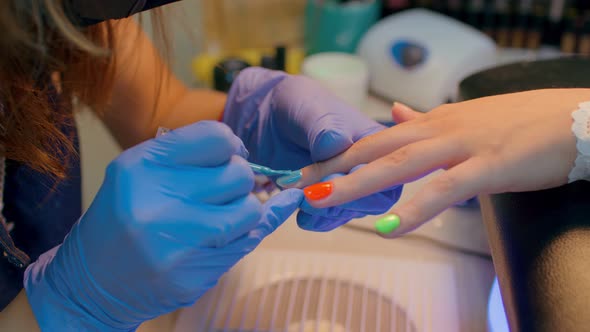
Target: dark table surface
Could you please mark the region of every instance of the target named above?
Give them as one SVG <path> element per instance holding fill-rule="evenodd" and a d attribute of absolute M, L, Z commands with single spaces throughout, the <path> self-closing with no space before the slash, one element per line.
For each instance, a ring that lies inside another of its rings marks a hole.
<path fill-rule="evenodd" d="M 503 194 L 481 197 L 482 209 L 503 298 L 512 331 L 590 331 L 590 182 L 577 182 L 557 188 L 535 192 Z M 559 59 L 508 65 L 492 69 L 473 75 L 462 82 L 460 88 L 461 99 L 465 100 L 506 93 L 547 88 L 590 87 L 590 60 L 581 58 L 564 58 Z"/>

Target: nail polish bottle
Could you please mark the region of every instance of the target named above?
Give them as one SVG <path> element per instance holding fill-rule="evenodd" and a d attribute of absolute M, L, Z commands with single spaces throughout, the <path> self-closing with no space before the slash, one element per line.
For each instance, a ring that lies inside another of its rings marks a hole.
<path fill-rule="evenodd" d="M 590 14 L 586 12 L 584 19 L 584 21 L 578 44 L 578 53 L 581 55 L 586 56 L 590 56 Z"/>
<path fill-rule="evenodd" d="M 277 46 L 275 50 L 276 54 L 275 55 L 275 60 L 276 66 L 278 70 L 285 71 L 286 69 L 286 64 L 287 58 L 286 60 L 287 55 L 286 48 L 285 46 Z"/>
<path fill-rule="evenodd" d="M 448 0 L 447 3 L 448 12 L 449 16 L 455 19 L 460 20 L 461 20 L 461 1 L 459 0 Z"/>
<path fill-rule="evenodd" d="M 446 15 L 446 2 L 442 0 L 433 0 L 430 5 L 430 9 L 438 13 Z"/>
<path fill-rule="evenodd" d="M 481 29 L 481 24 L 483 12 L 484 3 L 483 0 L 471 0 L 468 6 L 467 15 L 467 23 L 473 27 L 477 29 Z"/>
<path fill-rule="evenodd" d="M 527 31 L 525 46 L 528 49 L 535 50 L 540 47 L 543 36 L 543 27 L 546 22 L 547 18 L 546 12 L 547 13 L 546 7 L 541 4 L 538 4 L 533 8 L 533 12 L 531 22 Z"/>
<path fill-rule="evenodd" d="M 435 2 L 436 7 L 435 8 L 438 12 L 446 16 L 450 16 L 449 12 L 448 1 L 446 0 L 439 0 Z"/>
<path fill-rule="evenodd" d="M 481 29 L 482 31 L 491 38 L 495 40 L 495 25 L 496 19 L 493 5 L 491 1 L 489 1 L 485 4 L 484 8 Z"/>
<path fill-rule="evenodd" d="M 542 42 L 551 45 L 560 46 L 565 25 L 567 24 L 567 19 L 565 14 L 566 6 L 566 1 L 562 0 L 551 0 L 548 6 L 547 18 L 546 23 L 544 27 L 543 40 Z"/>
<path fill-rule="evenodd" d="M 511 23 L 510 15 L 510 11 L 507 3 L 503 1 L 498 3 L 498 12 L 499 16 L 498 29 L 496 34 L 498 46 L 504 48 L 509 46 L 510 36 L 510 21 Z"/>
<path fill-rule="evenodd" d="M 381 18 L 383 18 L 409 8 L 410 4 L 408 0 L 384 0 L 382 3 Z"/>
<path fill-rule="evenodd" d="M 577 10 L 574 8 L 570 8 L 567 12 L 565 22 L 564 30 L 561 36 L 561 43 L 560 47 L 562 52 L 568 54 L 572 54 L 576 51 L 577 47 L 576 24 L 577 14 Z"/>
<path fill-rule="evenodd" d="M 515 14 L 513 27 L 511 41 L 511 47 L 516 48 L 524 48 L 525 42 L 525 36 L 528 25 L 530 18 L 530 8 L 520 8 L 520 10 Z"/>

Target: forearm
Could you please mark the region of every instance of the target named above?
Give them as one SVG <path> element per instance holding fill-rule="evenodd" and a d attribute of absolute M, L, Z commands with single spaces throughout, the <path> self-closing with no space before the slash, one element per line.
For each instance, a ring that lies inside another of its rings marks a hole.
<path fill-rule="evenodd" d="M 161 111 L 164 115 L 157 125 L 169 128 L 176 128 L 184 126 L 188 124 L 204 120 L 219 120 L 222 114 L 226 100 L 225 94 L 210 90 L 197 90 L 195 89 L 188 92 L 180 98 L 173 108 L 167 111 Z"/>
<path fill-rule="evenodd" d="M 19 294 L 0 314 L 0 332 L 14 332 L 12 331 L 27 332 L 40 331 L 28 301 L 26 293 L 23 289 Z"/>
<path fill-rule="evenodd" d="M 173 101 L 165 105 L 158 105 L 157 110 L 147 117 L 143 116 L 133 117 L 133 114 L 110 113 L 105 116 L 104 121 L 108 128 L 122 148 L 126 149 L 154 137 L 158 127 L 164 127 L 173 129 L 204 120 L 218 120 L 222 113 L 225 105 L 226 95 L 215 91 L 202 89 L 186 89 L 183 93 L 177 94 Z M 154 106 L 144 105 L 149 112 Z"/>
<path fill-rule="evenodd" d="M 209 90 L 190 89 L 174 76 L 145 34 L 133 20 L 123 20 L 116 25 L 116 45 L 114 51 L 117 60 L 115 69 L 116 73 L 110 107 L 101 117 L 121 147 L 128 148 L 153 137 L 159 126 L 175 128 L 203 120 L 218 120 L 225 105 L 225 94 Z"/>

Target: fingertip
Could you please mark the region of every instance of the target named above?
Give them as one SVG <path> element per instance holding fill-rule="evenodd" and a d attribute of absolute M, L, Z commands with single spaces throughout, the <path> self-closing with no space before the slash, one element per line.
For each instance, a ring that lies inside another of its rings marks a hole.
<path fill-rule="evenodd" d="M 298 227 L 303 230 L 308 231 L 314 231 L 315 220 L 317 217 L 310 214 L 302 210 L 300 210 L 297 214 L 296 219 Z"/>
<path fill-rule="evenodd" d="M 379 219 L 375 222 L 375 228 L 378 234 L 382 235 L 387 237 L 394 233 L 399 227 L 401 223 L 400 217 L 396 214 L 390 214 L 385 216 L 384 216 Z"/>
<path fill-rule="evenodd" d="M 375 231 L 381 236 L 388 239 L 397 238 L 415 230 L 429 220 L 430 220 L 427 216 L 429 212 L 416 212 L 417 208 L 421 211 L 428 210 L 425 208 L 423 209 L 416 206 L 411 203 L 406 203 L 396 207 L 389 213 L 378 220 L 375 224 Z"/>
<path fill-rule="evenodd" d="M 297 189 L 288 189 L 274 196 L 268 201 L 264 205 L 265 210 L 263 218 L 267 221 L 267 224 L 270 228 L 268 233 L 270 234 L 286 221 L 299 207 L 303 199 L 303 194 L 301 190 Z"/>
<path fill-rule="evenodd" d="M 415 111 L 409 107 L 404 104 L 397 102 L 396 101 L 393 105 L 391 110 L 392 120 L 397 123 L 401 123 L 406 122 L 412 120 L 421 115 L 421 113 Z"/>
<path fill-rule="evenodd" d="M 352 168 L 349 173 L 353 173 L 366 166 L 368 164 L 361 164 L 359 165 L 358 165 Z"/>
<path fill-rule="evenodd" d="M 335 175 L 323 178 L 321 182 L 313 184 L 304 188 L 303 190 L 305 197 L 307 203 L 314 208 L 319 209 L 327 208 L 346 203 L 351 200 L 347 199 L 342 199 L 343 197 L 348 198 L 351 194 L 349 191 L 350 187 L 347 179 L 349 176 L 343 176 L 339 174 L 335 174 Z"/>
<path fill-rule="evenodd" d="M 321 168 L 318 164 L 313 164 L 308 166 L 301 169 L 301 174 L 302 176 L 300 181 L 298 184 L 299 188 L 302 188 L 309 185 L 316 183 L 320 181 L 322 177 L 321 172 L 320 174 Z"/>
<path fill-rule="evenodd" d="M 203 126 L 203 130 L 209 141 L 208 144 L 225 155 L 239 155 L 245 159 L 248 158 L 249 153 L 241 139 L 235 135 L 231 128 L 226 124 L 215 121 L 206 120 L 199 122 Z"/>
<path fill-rule="evenodd" d="M 230 159 L 230 165 L 235 164 L 238 168 L 235 169 L 234 174 L 239 174 L 239 181 L 237 185 L 236 184 L 237 188 L 248 188 L 249 193 L 255 188 L 256 184 L 256 176 L 250 167 L 246 159 L 239 155 L 233 155 Z"/>
<path fill-rule="evenodd" d="M 317 162 L 327 160 L 347 150 L 354 143 L 352 137 L 346 133 L 335 129 L 324 130 L 314 136 L 317 138 L 311 142 L 311 155 L 314 162 Z M 334 127 L 333 124 L 327 128 Z"/>
<path fill-rule="evenodd" d="M 281 177 L 276 180 L 277 185 L 284 189 L 288 189 L 295 188 L 302 189 L 317 182 L 321 180 L 321 174 L 319 174 L 317 164 L 313 164 L 296 171 L 295 171 L 288 175 Z"/>
<path fill-rule="evenodd" d="M 378 220 L 375 224 L 376 233 L 382 237 L 389 239 L 398 238 L 416 229 L 425 222 L 418 217 L 411 211 L 409 206 L 405 205 L 398 206 L 392 211 Z"/>
<path fill-rule="evenodd" d="M 290 215 L 300 206 L 304 199 L 304 194 L 301 189 L 292 188 L 283 191 L 274 196 L 268 201 L 264 205 L 271 208 L 276 207 L 281 209 L 285 209 L 292 212 L 287 213 Z"/>
<path fill-rule="evenodd" d="M 246 197 L 235 201 L 227 205 L 228 209 L 231 206 L 240 208 L 231 210 L 236 212 L 227 216 L 232 216 L 226 219 L 221 222 L 211 223 L 211 227 L 214 231 L 215 236 L 211 236 L 206 242 L 206 245 L 215 248 L 222 248 L 256 228 L 263 214 L 263 206 L 253 194 L 251 194 Z"/>
<path fill-rule="evenodd" d="M 322 182 L 306 187 L 303 189 L 306 199 L 311 202 L 316 202 L 321 201 L 328 198 L 332 194 L 334 186 L 333 187 L 333 182 Z"/>
<path fill-rule="evenodd" d="M 284 191 L 284 192 L 288 193 L 291 199 L 298 208 L 304 200 L 304 194 L 302 190 L 297 188 L 291 188 Z"/>
<path fill-rule="evenodd" d="M 344 175 L 344 173 L 339 170 L 338 164 L 340 161 L 336 158 L 331 160 L 312 164 L 301 169 L 300 171 L 301 176 L 298 182 L 285 188 L 300 188 L 302 189 L 317 183 L 327 181 L 332 177 L 336 175 Z"/>
<path fill-rule="evenodd" d="M 413 110 L 411 108 L 404 104 L 396 101 L 395 103 L 394 101 L 392 108 L 392 112 L 393 110 L 402 111 L 413 112 Z"/>

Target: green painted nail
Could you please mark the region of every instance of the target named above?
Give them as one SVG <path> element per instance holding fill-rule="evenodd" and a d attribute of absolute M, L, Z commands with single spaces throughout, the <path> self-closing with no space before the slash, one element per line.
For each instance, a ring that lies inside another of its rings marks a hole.
<path fill-rule="evenodd" d="M 392 232 L 399 227 L 401 221 L 400 220 L 399 216 L 395 215 L 389 215 L 380 219 L 376 222 L 375 227 L 378 232 L 382 234 L 388 234 Z"/>

